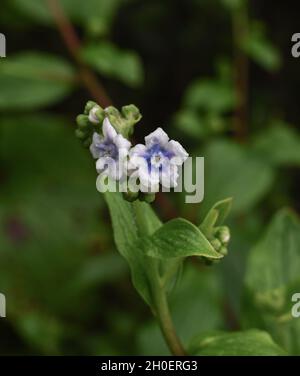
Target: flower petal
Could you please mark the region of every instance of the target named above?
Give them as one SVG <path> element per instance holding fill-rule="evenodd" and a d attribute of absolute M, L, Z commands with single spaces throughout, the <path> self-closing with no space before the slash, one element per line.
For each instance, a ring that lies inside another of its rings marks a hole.
<path fill-rule="evenodd" d="M 131 146 L 131 142 L 123 137 L 121 134 L 117 134 L 115 138 L 114 137 L 114 142 L 118 149 L 124 149 L 129 150 Z"/>
<path fill-rule="evenodd" d="M 107 169 L 109 165 L 113 159 L 109 157 L 100 157 L 96 162 L 96 169 L 98 173 L 100 173 Z"/>
<path fill-rule="evenodd" d="M 177 158 L 174 158 L 174 164 L 180 165 L 181 164 L 187 159 L 189 155 L 179 142 L 172 140 L 168 142 L 167 149 L 170 152 Z"/>
<path fill-rule="evenodd" d="M 102 130 L 103 134 L 105 138 L 105 139 L 109 139 L 113 140 L 117 135 L 117 133 L 115 129 L 110 122 L 111 121 L 107 118 L 109 117 L 105 117 L 104 122 L 103 120 Z"/>
<path fill-rule="evenodd" d="M 132 169 L 145 165 L 145 167 L 147 166 L 147 162 L 144 157 L 144 156 L 146 152 L 146 146 L 142 144 L 138 144 L 132 148 L 129 152 L 129 168 Z"/>
<path fill-rule="evenodd" d="M 99 152 L 100 154 L 99 147 L 102 142 L 103 142 L 103 138 L 97 133 L 95 132 L 93 133 L 92 144 L 90 146 L 90 151 L 92 155 L 95 158 L 99 158 L 100 156 Z"/>
<path fill-rule="evenodd" d="M 173 188 L 177 186 L 178 178 L 179 177 L 178 168 L 176 165 L 169 164 L 168 166 L 164 166 L 164 169 L 161 171 L 160 178 L 161 185 L 166 188 Z"/>
<path fill-rule="evenodd" d="M 162 146 L 166 145 L 169 139 L 168 135 L 164 132 L 162 128 L 158 127 L 155 131 L 151 133 L 147 136 L 145 138 L 145 142 L 147 147 L 150 147 L 156 144 L 158 144 Z"/>

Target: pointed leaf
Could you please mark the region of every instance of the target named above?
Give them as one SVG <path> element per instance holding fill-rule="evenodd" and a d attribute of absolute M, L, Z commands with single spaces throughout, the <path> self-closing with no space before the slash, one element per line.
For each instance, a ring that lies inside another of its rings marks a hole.
<path fill-rule="evenodd" d="M 182 258 L 190 256 L 201 256 L 216 259 L 222 258 L 222 255 L 216 252 L 210 243 L 198 228 L 190 222 L 181 218 L 177 218 L 166 223 L 155 232 L 152 236 L 143 238 L 143 248 L 148 256 L 163 259 L 178 258 Z"/>
<path fill-rule="evenodd" d="M 147 264 L 145 257 L 146 257 L 136 245 L 141 234 L 139 230 L 141 225 L 137 220 L 136 215 L 133 209 L 133 204 L 125 201 L 120 193 L 113 193 L 107 192 L 105 194 L 105 198 L 108 205 L 112 221 L 115 242 L 118 249 L 121 254 L 128 262 L 131 270 L 133 283 L 135 287 L 147 303 L 150 304 L 151 302 L 146 270 Z M 159 220 L 148 204 L 140 202 L 136 202 L 135 205 L 144 212 L 145 223 L 143 225 L 145 226 L 148 233 L 154 232 L 161 224 Z"/>

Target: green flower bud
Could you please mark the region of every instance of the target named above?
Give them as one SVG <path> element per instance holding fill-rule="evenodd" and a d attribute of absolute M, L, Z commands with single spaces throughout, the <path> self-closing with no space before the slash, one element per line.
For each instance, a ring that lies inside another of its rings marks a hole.
<path fill-rule="evenodd" d="M 80 140 L 84 140 L 86 137 L 86 133 L 83 131 L 79 129 L 76 129 L 75 132 L 76 137 L 80 139 Z"/>
<path fill-rule="evenodd" d="M 98 120 L 101 125 L 105 117 L 105 111 L 100 107 L 98 108 L 97 109 L 94 114 L 95 114 L 95 116 Z"/>
<path fill-rule="evenodd" d="M 228 251 L 226 247 L 224 246 L 223 246 L 217 251 L 224 256 L 226 256 L 228 253 Z"/>
<path fill-rule="evenodd" d="M 86 115 L 81 114 L 77 116 L 76 120 L 77 124 L 80 129 L 83 129 L 88 127 L 90 123 L 89 124 L 88 116 Z"/>
<path fill-rule="evenodd" d="M 230 231 L 228 227 L 227 226 L 224 226 L 217 228 L 215 234 L 218 239 L 223 243 L 221 244 L 228 244 L 228 243 L 230 239 Z"/>
<path fill-rule="evenodd" d="M 142 116 L 139 109 L 134 105 L 132 103 L 131 105 L 123 106 L 121 111 L 122 111 L 123 116 L 134 124 L 141 120 Z"/>
<path fill-rule="evenodd" d="M 90 110 L 94 107 L 99 105 L 96 102 L 92 101 L 88 101 L 85 107 L 84 112 L 85 115 L 89 115 Z"/>
<path fill-rule="evenodd" d="M 136 123 L 141 119 L 141 115 L 139 109 L 133 105 L 130 105 L 122 107 L 122 114 L 115 107 L 111 106 L 108 107 L 104 110 L 109 119 L 111 123 L 118 133 L 122 134 L 127 139 L 133 132 L 133 128 Z"/>
<path fill-rule="evenodd" d="M 220 240 L 216 238 L 210 241 L 210 242 L 212 246 L 213 246 L 216 251 L 219 251 L 222 246 L 222 244 Z"/>

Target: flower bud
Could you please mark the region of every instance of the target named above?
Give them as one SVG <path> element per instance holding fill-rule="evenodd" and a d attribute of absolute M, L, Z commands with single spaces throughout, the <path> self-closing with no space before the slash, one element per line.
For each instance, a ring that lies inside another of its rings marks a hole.
<path fill-rule="evenodd" d="M 93 107 L 98 106 L 98 104 L 96 102 L 92 101 L 88 101 L 85 107 L 84 112 L 85 115 L 89 115 L 90 112 Z"/>
<path fill-rule="evenodd" d="M 213 246 L 216 251 L 219 251 L 222 246 L 222 244 L 220 240 L 216 238 L 210 241 L 210 242 L 212 246 Z"/>
<path fill-rule="evenodd" d="M 122 113 L 126 119 L 132 121 L 133 123 L 133 124 L 141 120 L 142 116 L 139 109 L 134 105 L 132 103 L 131 105 L 123 106 L 121 112 L 122 110 Z"/>
<path fill-rule="evenodd" d="M 226 247 L 224 246 L 223 246 L 217 251 L 224 256 L 226 256 L 228 253 L 228 251 Z"/>
<path fill-rule="evenodd" d="M 87 128 L 89 126 L 89 122 L 88 117 L 89 116 L 81 114 L 77 116 L 76 121 L 79 128 L 82 129 Z"/>
<path fill-rule="evenodd" d="M 76 129 L 75 132 L 76 137 L 81 140 L 84 140 L 86 137 L 86 133 L 83 131 L 79 129 Z"/>
<path fill-rule="evenodd" d="M 105 116 L 105 112 L 104 111 L 100 106 L 96 105 L 90 111 L 88 117 L 89 121 L 93 124 L 98 124 L 103 122 Z"/>
<path fill-rule="evenodd" d="M 217 238 L 223 243 L 221 244 L 228 244 L 228 243 L 230 239 L 230 231 L 228 227 L 224 226 L 217 228 L 216 234 Z"/>

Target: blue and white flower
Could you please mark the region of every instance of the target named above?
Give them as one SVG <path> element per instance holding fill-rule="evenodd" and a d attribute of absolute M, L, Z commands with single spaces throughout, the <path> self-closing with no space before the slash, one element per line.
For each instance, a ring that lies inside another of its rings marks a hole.
<path fill-rule="evenodd" d="M 102 129 L 103 136 L 102 136 L 95 132 L 93 135 L 93 140 L 90 149 L 92 156 L 97 159 L 96 166 L 98 173 L 104 173 L 108 176 L 115 180 L 120 180 L 126 173 L 126 163 L 131 143 L 120 134 L 119 135 L 111 124 L 108 118 L 106 117 L 103 122 Z"/>
<path fill-rule="evenodd" d="M 157 128 L 154 132 L 145 137 L 145 145 L 139 144 L 132 148 L 129 153 L 129 168 L 135 170 L 132 175 L 134 177 L 138 177 L 143 191 L 152 192 L 157 192 L 159 188 L 159 183 L 166 188 L 176 187 L 179 175 L 178 170 L 179 166 L 181 166 L 187 158 L 188 154 L 178 141 L 170 140 L 168 136 L 161 128 Z"/>

